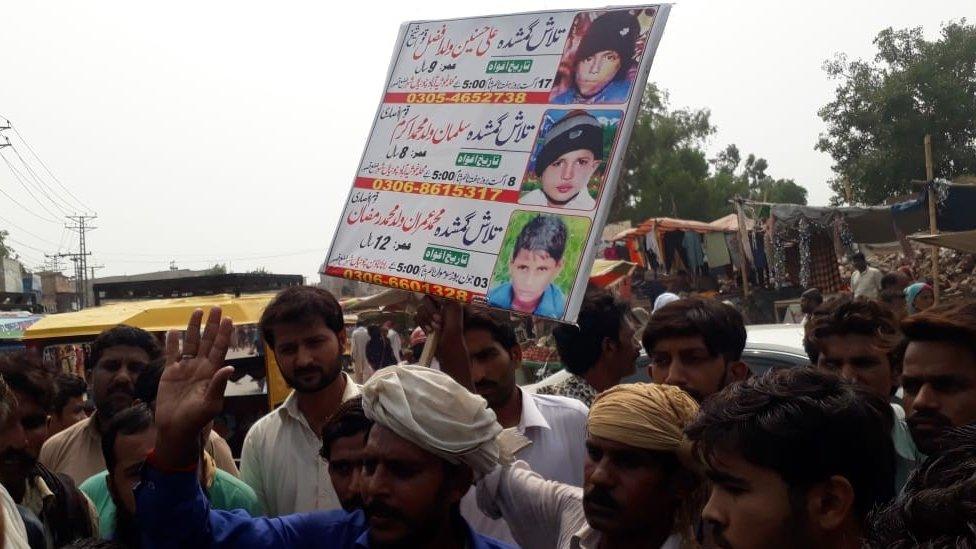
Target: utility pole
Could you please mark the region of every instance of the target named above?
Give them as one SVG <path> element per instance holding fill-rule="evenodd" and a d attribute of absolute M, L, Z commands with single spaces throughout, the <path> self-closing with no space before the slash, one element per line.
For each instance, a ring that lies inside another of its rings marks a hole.
<path fill-rule="evenodd" d="M 930 234 L 934 235 L 938 233 L 937 222 L 936 194 L 934 187 L 934 170 L 932 154 L 932 150 L 931 135 L 926 134 L 924 138 L 925 167 L 926 171 Z M 937 305 L 940 300 L 939 269 L 939 263 L 940 247 L 934 244 L 931 249 L 932 257 L 932 271 L 934 300 Z"/>
<path fill-rule="evenodd" d="M 76 286 L 79 299 L 80 308 L 87 308 L 88 258 L 91 254 L 87 249 L 86 232 L 98 228 L 89 224 L 89 221 L 97 218 L 97 215 L 78 215 L 66 216 L 73 224 L 64 225 L 65 227 L 78 233 L 79 237 L 79 251 L 75 254 L 61 254 L 62 256 L 71 258 L 71 260 L 76 262 Z"/>

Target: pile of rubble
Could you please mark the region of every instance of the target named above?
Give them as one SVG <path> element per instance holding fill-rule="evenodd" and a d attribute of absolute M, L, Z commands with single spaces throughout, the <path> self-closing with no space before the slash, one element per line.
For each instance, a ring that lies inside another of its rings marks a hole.
<path fill-rule="evenodd" d="M 941 293 L 945 298 L 976 297 L 976 255 L 943 248 L 938 248 L 938 259 L 939 265 L 938 274 Z M 886 272 L 905 266 L 910 267 L 917 280 L 931 282 L 932 278 L 931 247 L 913 244 L 914 258 L 908 259 L 903 252 L 878 254 L 870 261 L 873 265 Z M 849 279 L 852 267 L 848 265 L 842 265 L 842 275 Z"/>

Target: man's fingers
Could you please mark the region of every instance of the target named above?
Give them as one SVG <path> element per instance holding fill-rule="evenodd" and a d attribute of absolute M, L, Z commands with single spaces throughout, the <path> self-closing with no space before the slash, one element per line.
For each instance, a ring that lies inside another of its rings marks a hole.
<path fill-rule="evenodd" d="M 208 386 L 205 394 L 205 398 L 208 403 L 220 401 L 223 398 L 227 383 L 234 371 L 233 366 L 225 366 L 215 373 Z"/>
<path fill-rule="evenodd" d="M 180 361 L 180 335 L 178 330 L 168 330 L 165 337 L 165 360 L 167 365 Z"/>
<path fill-rule="evenodd" d="M 224 318 L 215 329 L 215 336 L 211 347 L 210 348 L 208 358 L 211 364 L 215 367 L 219 367 L 223 365 L 227 354 L 233 330 L 233 321 L 229 318 Z M 208 329 L 210 328 L 208 322 Z"/>
<path fill-rule="evenodd" d="M 202 309 L 197 309 L 192 313 L 188 323 L 184 338 L 182 353 L 184 355 L 196 356 L 200 341 L 200 329 L 203 313 Z"/>
<path fill-rule="evenodd" d="M 210 310 L 205 328 L 202 337 L 199 348 L 195 356 L 204 357 L 210 356 L 209 355 L 218 331 L 221 325 L 221 318 L 222 312 L 220 308 L 215 306 Z"/>

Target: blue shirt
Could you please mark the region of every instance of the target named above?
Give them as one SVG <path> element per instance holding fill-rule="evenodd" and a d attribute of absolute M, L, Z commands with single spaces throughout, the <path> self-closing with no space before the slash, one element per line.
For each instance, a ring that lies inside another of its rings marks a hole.
<path fill-rule="evenodd" d="M 252 518 L 243 510 L 231 511 L 212 510 L 201 488 L 196 473 L 163 473 L 147 465 L 143 472 L 142 481 L 136 489 L 137 517 L 143 533 L 143 545 L 148 548 L 174 548 L 201 547 L 228 548 L 315 548 L 328 549 L 369 547 L 367 519 L 361 510 L 351 513 L 340 511 L 302 513 L 273 518 Z M 511 546 L 473 532 L 465 523 L 469 533 L 468 546 L 472 549 L 507 549 Z"/>
<path fill-rule="evenodd" d="M 628 98 L 631 86 L 631 82 L 626 79 L 619 79 L 610 82 L 598 93 L 590 97 L 585 97 L 579 94 L 575 82 L 569 89 L 552 99 L 550 103 L 559 104 L 592 104 L 625 103 Z"/>
<path fill-rule="evenodd" d="M 550 283 L 544 292 L 536 308 L 533 313 L 534 315 L 555 318 L 561 317 L 565 306 L 565 297 L 562 291 L 555 284 Z M 489 291 L 487 299 L 489 305 L 501 308 L 512 310 L 513 293 L 511 282 L 506 282 Z"/>

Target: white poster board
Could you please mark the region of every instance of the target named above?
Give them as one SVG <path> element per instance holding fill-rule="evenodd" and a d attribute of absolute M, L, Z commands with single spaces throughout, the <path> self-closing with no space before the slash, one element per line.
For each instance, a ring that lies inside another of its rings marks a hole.
<path fill-rule="evenodd" d="M 324 274 L 572 322 L 576 319 L 598 242 L 610 208 L 622 159 L 670 5 L 656 5 L 581 11 L 570 10 L 408 23 L 402 26 L 381 103 L 323 269 Z"/>

